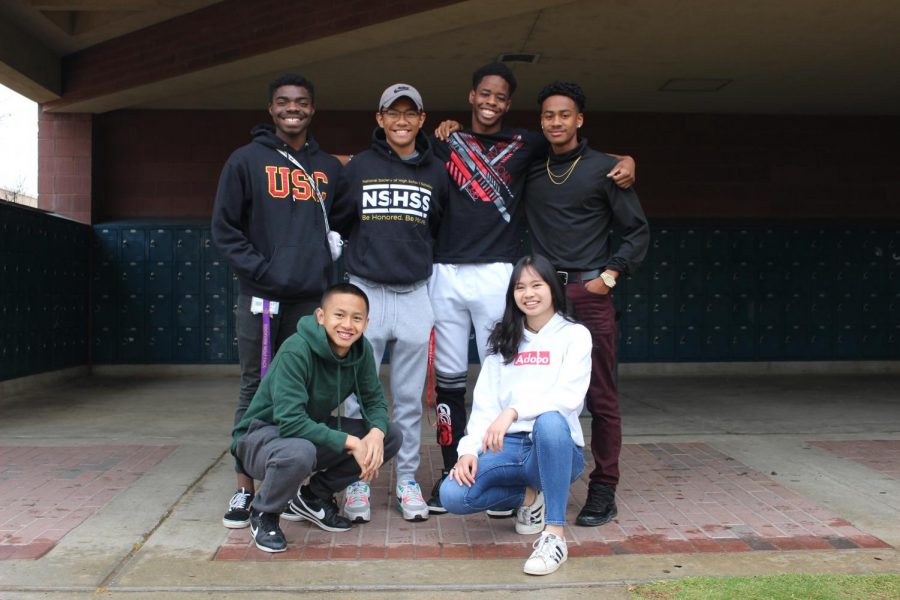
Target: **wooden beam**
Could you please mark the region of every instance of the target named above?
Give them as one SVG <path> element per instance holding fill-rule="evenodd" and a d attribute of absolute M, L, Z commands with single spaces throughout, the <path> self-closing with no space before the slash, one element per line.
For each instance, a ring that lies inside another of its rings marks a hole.
<path fill-rule="evenodd" d="M 25 0 L 25 4 L 34 9 L 44 11 L 130 11 L 156 9 L 160 8 L 161 2 L 157 0 Z"/>

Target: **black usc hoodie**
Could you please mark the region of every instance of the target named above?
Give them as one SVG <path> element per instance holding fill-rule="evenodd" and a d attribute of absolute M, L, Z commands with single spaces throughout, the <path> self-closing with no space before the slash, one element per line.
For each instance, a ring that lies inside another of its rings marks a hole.
<path fill-rule="evenodd" d="M 212 233 L 216 246 L 238 276 L 241 293 L 286 302 L 319 297 L 329 283 L 332 262 L 326 239 L 323 211 L 316 198 L 309 177 L 313 178 L 328 209 L 342 169 L 337 159 L 321 151 L 310 134 L 301 151 L 295 151 L 275 135 L 274 126 L 257 125 L 251 132 L 253 141 L 238 149 L 230 156 L 221 173 L 212 215 Z M 289 152 L 305 169 L 308 175 L 279 153 L 278 149 Z"/>
<path fill-rule="evenodd" d="M 374 132 L 371 148 L 357 155 L 345 166 L 330 219 L 332 227 L 349 238 L 344 254 L 347 273 L 378 283 L 398 285 L 411 284 L 425 280 L 431 275 L 433 266 L 433 238 L 436 234 L 442 209 L 448 193 L 449 181 L 443 164 L 435 158 L 427 137 L 420 131 L 416 138 L 417 157 L 402 160 L 387 143 L 384 130 L 378 126 Z"/>

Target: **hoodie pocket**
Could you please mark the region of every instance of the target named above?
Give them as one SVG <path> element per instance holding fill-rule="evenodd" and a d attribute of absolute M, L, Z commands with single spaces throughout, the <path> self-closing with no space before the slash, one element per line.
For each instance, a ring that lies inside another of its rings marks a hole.
<path fill-rule="evenodd" d="M 410 284 L 425 280 L 431 275 L 432 265 L 432 251 L 430 242 L 418 237 L 404 236 L 399 235 L 394 237 L 372 237 L 364 238 L 356 256 L 359 262 L 352 265 L 359 270 L 355 274 L 379 283 L 390 284 Z M 351 271 L 351 264 L 346 267 Z"/>
<path fill-rule="evenodd" d="M 323 238 L 320 243 L 279 246 L 275 250 L 266 268 L 258 280 L 259 284 L 274 296 L 281 298 L 291 298 L 321 294 L 325 288 L 332 263 L 330 255 Z"/>

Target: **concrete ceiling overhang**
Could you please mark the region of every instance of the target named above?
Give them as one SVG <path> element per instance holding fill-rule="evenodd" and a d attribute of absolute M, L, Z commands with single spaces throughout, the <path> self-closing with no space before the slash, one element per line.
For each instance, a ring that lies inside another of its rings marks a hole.
<path fill-rule="evenodd" d="M 418 86 L 430 111 L 464 108 L 472 69 L 506 52 L 539 54 L 536 64 L 511 63 L 520 83 L 513 108 L 532 110 L 539 87 L 553 79 L 577 80 L 586 89 L 589 110 L 727 113 L 900 115 L 900 3 L 895 0 L 742 0 L 479 0 L 280 2 L 241 0 L 9 0 L 0 2 L 0 81 L 43 103 L 46 110 L 97 113 L 126 108 L 173 109 L 255 109 L 264 106 L 267 81 L 285 71 L 301 72 L 316 83 L 319 110 L 372 110 L 383 87 L 399 80 Z"/>

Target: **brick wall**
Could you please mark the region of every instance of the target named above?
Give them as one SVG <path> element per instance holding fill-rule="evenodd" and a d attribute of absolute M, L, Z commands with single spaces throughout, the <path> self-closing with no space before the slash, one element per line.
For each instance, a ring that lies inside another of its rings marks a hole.
<path fill-rule="evenodd" d="M 83 223 L 91 223 L 92 165 L 92 134 L 93 114 L 68 114 L 48 113 L 41 111 L 39 117 L 39 147 L 38 208 L 61 214 Z"/>
<path fill-rule="evenodd" d="M 638 191 L 648 215 L 655 218 L 688 219 L 900 219 L 900 146 L 900 118 L 633 114 L 588 114 L 582 132 L 598 149 L 635 155 L 638 162 Z M 232 150 L 249 141 L 249 130 L 254 124 L 270 120 L 264 111 L 119 111 L 95 117 L 94 221 L 140 217 L 206 217 L 210 214 L 220 168 Z M 324 149 L 336 153 L 355 153 L 368 146 L 375 118 L 370 112 L 322 112 L 317 113 L 312 131 Z M 535 113 L 519 112 L 508 116 L 509 125 L 532 126 L 537 122 Z M 428 115 L 427 132 L 446 117 L 468 120 L 468 113 L 433 113 Z"/>

